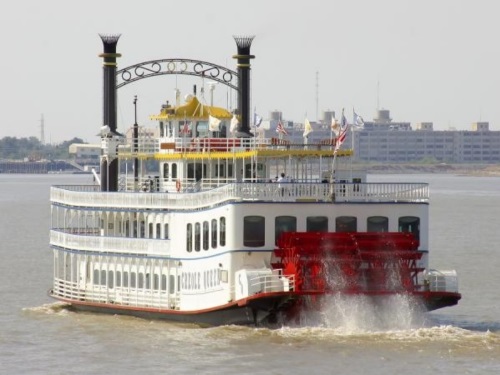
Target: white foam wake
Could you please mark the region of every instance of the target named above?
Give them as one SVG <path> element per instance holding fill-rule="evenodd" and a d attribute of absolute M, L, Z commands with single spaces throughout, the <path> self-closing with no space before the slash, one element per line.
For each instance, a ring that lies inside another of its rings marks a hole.
<path fill-rule="evenodd" d="M 354 295 L 336 294 L 322 298 L 320 310 L 305 305 L 301 313 L 298 325 L 303 327 L 307 326 L 331 328 L 340 330 L 346 333 L 359 333 L 418 328 L 425 325 L 426 317 L 418 302 L 410 296 L 401 294 L 400 295 L 378 296 L 374 298 L 364 295 Z"/>

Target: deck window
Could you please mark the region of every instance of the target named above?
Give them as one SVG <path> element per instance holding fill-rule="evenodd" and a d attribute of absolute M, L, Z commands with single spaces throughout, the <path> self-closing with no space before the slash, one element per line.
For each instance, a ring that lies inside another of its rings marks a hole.
<path fill-rule="evenodd" d="M 167 223 L 165 224 L 164 225 L 164 234 L 163 238 L 166 239 L 170 238 L 169 237 L 169 224 Z"/>
<path fill-rule="evenodd" d="M 175 292 L 175 276 L 173 275 L 169 275 L 169 292 L 170 294 L 174 294 Z"/>
<path fill-rule="evenodd" d="M 190 251 L 191 253 L 193 244 L 192 241 L 192 224 L 190 223 L 187 224 L 186 237 L 186 248 L 189 253 Z"/>
<path fill-rule="evenodd" d="M 203 224 L 203 248 L 204 250 L 208 250 L 209 248 L 209 223 L 208 221 L 204 221 Z"/>
<path fill-rule="evenodd" d="M 145 222 L 146 221 L 142 220 L 140 222 L 140 238 L 145 238 Z"/>
<path fill-rule="evenodd" d="M 153 277 L 153 289 L 155 290 L 159 290 L 160 286 L 160 279 L 158 274 L 154 274 Z"/>
<path fill-rule="evenodd" d="M 144 288 L 144 275 L 142 272 L 138 274 L 138 285 L 137 287 L 141 289 L 142 288 Z"/>
<path fill-rule="evenodd" d="M 177 177 L 177 163 L 172 163 L 171 173 L 172 175 L 172 179 L 176 179 Z"/>
<path fill-rule="evenodd" d="M 130 287 L 132 288 L 136 288 L 136 274 L 135 272 L 131 272 L 130 275 Z"/>
<path fill-rule="evenodd" d="M 108 286 L 110 289 L 114 288 L 114 273 L 113 271 L 109 271 L 108 274 Z"/>
<path fill-rule="evenodd" d="M 408 232 L 413 234 L 417 240 L 420 240 L 420 219 L 419 217 L 411 216 L 404 216 L 399 218 L 398 223 L 398 230 L 401 232 Z"/>
<path fill-rule="evenodd" d="M 100 285 L 106 286 L 106 271 L 104 270 L 101 271 Z"/>
<path fill-rule="evenodd" d="M 215 177 L 225 177 L 225 164 L 216 164 L 215 169 Z"/>
<path fill-rule="evenodd" d="M 367 218 L 367 232 L 388 232 L 388 218 L 383 216 L 372 216 Z"/>
<path fill-rule="evenodd" d="M 161 237 L 161 225 L 162 224 L 158 223 L 156 225 L 156 230 L 155 237 L 156 239 L 160 239 Z"/>
<path fill-rule="evenodd" d="M 195 223 L 195 251 L 200 251 L 201 245 L 201 226 L 199 222 Z"/>
<path fill-rule="evenodd" d="M 353 216 L 339 216 L 338 218 L 337 216 L 335 223 L 336 227 L 335 231 L 338 232 L 357 232 L 357 218 Z"/>
<path fill-rule="evenodd" d="M 250 247 L 261 247 L 265 245 L 265 217 L 261 216 L 245 216 L 243 226 L 243 245 Z"/>
<path fill-rule="evenodd" d="M 219 240 L 220 246 L 225 246 L 226 244 L 226 221 L 225 217 L 220 217 L 220 242 Z"/>
<path fill-rule="evenodd" d="M 121 273 L 120 271 L 116 271 L 116 285 L 117 287 L 121 287 Z"/>
<path fill-rule="evenodd" d="M 167 277 L 166 275 L 162 275 L 161 278 L 161 289 L 162 291 L 166 291 L 167 289 Z"/>
<path fill-rule="evenodd" d="M 295 232 L 297 229 L 297 218 L 293 216 L 279 216 L 275 218 L 275 244 L 277 244 L 278 240 L 282 233 L 287 232 Z"/>
<path fill-rule="evenodd" d="M 217 225 L 217 221 L 216 219 L 212 219 L 211 224 L 211 246 L 213 249 L 217 248 L 217 238 L 218 234 Z"/>
<path fill-rule="evenodd" d="M 153 238 L 153 223 L 149 223 L 148 226 L 148 233 L 149 231 L 148 236 L 149 238 Z"/>
<path fill-rule="evenodd" d="M 312 217 L 307 217 L 306 224 L 306 231 L 309 232 L 328 232 L 328 218 L 323 216 L 310 216 Z"/>
<path fill-rule="evenodd" d="M 196 181 L 198 181 L 202 179 L 207 177 L 207 169 L 205 164 L 193 163 L 189 163 L 187 167 L 187 175 L 188 179 L 193 179 Z"/>
<path fill-rule="evenodd" d="M 129 273 L 127 272 L 123 272 L 123 287 L 128 287 L 129 285 L 129 277 L 128 279 Z"/>
<path fill-rule="evenodd" d="M 95 269 L 97 270 L 94 270 L 93 275 L 93 283 L 96 285 L 100 284 L 99 283 L 99 270 Z"/>

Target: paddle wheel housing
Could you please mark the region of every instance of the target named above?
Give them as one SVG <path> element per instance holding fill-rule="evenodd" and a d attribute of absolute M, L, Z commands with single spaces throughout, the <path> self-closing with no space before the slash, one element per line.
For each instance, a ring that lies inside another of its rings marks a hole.
<path fill-rule="evenodd" d="M 411 292 L 420 288 L 417 275 L 425 269 L 418 267 L 418 260 L 422 257 L 422 253 L 418 251 L 418 240 L 410 233 L 377 233 L 373 232 L 363 233 L 285 232 L 281 235 L 274 253 L 278 261 L 273 265 L 277 268 L 282 268 L 285 275 L 293 275 L 295 279 L 295 292 L 299 294 L 321 294 L 342 292 L 349 293 L 360 293 L 379 294 L 397 292 Z"/>

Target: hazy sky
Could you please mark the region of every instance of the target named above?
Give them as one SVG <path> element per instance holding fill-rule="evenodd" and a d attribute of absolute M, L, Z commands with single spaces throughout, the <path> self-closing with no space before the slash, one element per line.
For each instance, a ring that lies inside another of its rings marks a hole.
<path fill-rule="evenodd" d="M 324 110 L 334 110 L 339 114 L 343 106 L 350 115 L 353 107 L 366 119 L 372 119 L 378 106 L 390 110 L 394 121 L 422 122 L 432 120 L 435 129 L 444 130 L 452 127 L 467 131 L 475 121 L 489 121 L 491 130 L 500 130 L 500 2 L 493 0 L 313 0 L 302 1 L 252 0 L 168 1 L 92 0 L 80 1 L 58 0 L 16 0 L 4 5 L 0 18 L 1 61 L 1 117 L 0 137 L 40 137 L 40 116 L 45 117 L 45 141 L 55 143 L 79 136 L 88 142 L 98 142 L 97 134 L 102 122 L 102 63 L 98 55 L 103 49 L 98 33 L 122 33 L 117 50 L 124 56 L 118 60 L 120 69 L 147 60 L 178 57 L 204 60 L 236 69 L 232 57 L 237 51 L 232 35 L 256 35 L 252 47 L 252 106 L 266 119 L 270 110 L 282 110 L 284 119 L 302 122 L 306 118 L 316 121 L 316 72 L 318 72 L 319 115 Z M 167 100 L 173 101 L 176 84 L 184 95 L 192 90 L 192 80 L 181 76 L 163 76 L 136 82 L 118 91 L 118 130 L 123 131 L 134 122 L 133 96 L 138 95 L 138 116 L 140 125 L 153 125 L 148 116 L 158 112 L 161 104 Z M 215 89 L 215 104 L 224 106 L 228 93 L 224 85 Z"/>

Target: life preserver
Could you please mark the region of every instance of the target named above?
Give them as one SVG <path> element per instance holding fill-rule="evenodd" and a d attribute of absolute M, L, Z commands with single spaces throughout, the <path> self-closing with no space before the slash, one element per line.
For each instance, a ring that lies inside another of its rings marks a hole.
<path fill-rule="evenodd" d="M 181 182 L 178 178 L 178 180 L 176 180 L 176 188 L 177 192 L 180 192 L 181 188 Z"/>

